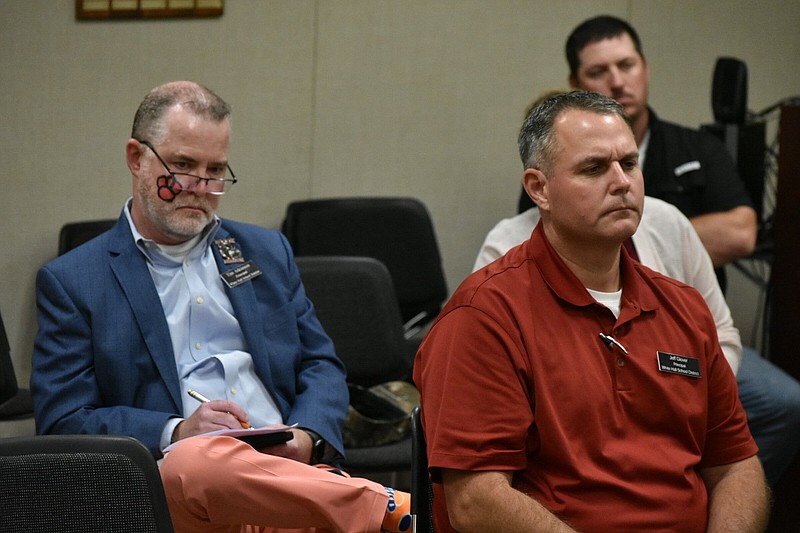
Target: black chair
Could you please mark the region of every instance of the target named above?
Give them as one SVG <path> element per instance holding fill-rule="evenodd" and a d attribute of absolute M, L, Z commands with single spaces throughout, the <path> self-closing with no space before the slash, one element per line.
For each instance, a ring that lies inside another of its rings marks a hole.
<path fill-rule="evenodd" d="M 433 490 L 428 468 L 427 449 L 421 422 L 421 412 L 419 406 L 412 411 L 411 422 L 411 433 L 413 445 L 412 454 L 412 482 L 411 496 L 412 530 L 416 533 L 434 533 L 433 516 Z"/>
<path fill-rule="evenodd" d="M 366 387 L 395 380 L 409 379 L 413 354 L 405 341 L 401 319 L 390 276 L 385 266 L 376 259 L 364 257 L 296 257 L 296 260 L 307 295 L 314 305 L 319 320 L 334 343 L 337 353 L 345 365 L 350 383 Z M 354 473 L 409 471 L 411 466 L 411 437 L 395 443 L 373 447 L 347 449 L 344 467 Z"/>
<path fill-rule="evenodd" d="M 19 388 L 10 353 L 10 345 L 6 333 L 2 317 L 0 313 L 0 420 L 14 420 L 33 416 L 33 406 L 30 391 L 24 388 Z"/>
<path fill-rule="evenodd" d="M 386 265 L 391 274 L 408 338 L 438 315 L 447 294 L 447 287 L 438 246 L 430 216 L 425 206 L 418 199 L 398 197 L 359 197 L 310 200 L 293 202 L 288 205 L 282 229 L 297 256 L 363 256 L 376 258 Z"/>
<path fill-rule="evenodd" d="M 0 439 L 0 477 L 2 484 L 0 491 L 0 532 L 30 532 L 34 531 L 115 533 L 142 532 L 174 532 L 157 466 L 149 451 L 138 441 L 129 437 L 98 435 L 56 435 Z"/>
<path fill-rule="evenodd" d="M 65 224 L 61 229 L 59 234 L 58 255 L 62 255 L 67 252 L 111 228 L 117 221 L 116 219 L 101 219 L 96 220 L 77 222 Z"/>

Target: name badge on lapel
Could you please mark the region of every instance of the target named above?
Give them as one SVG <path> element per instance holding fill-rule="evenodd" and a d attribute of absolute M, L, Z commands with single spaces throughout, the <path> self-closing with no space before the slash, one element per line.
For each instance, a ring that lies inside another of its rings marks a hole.
<path fill-rule="evenodd" d="M 232 289 L 245 282 L 249 281 L 262 274 L 262 272 L 258 266 L 252 261 L 248 261 L 242 265 L 221 273 L 221 277 L 228 287 Z"/>
<path fill-rule="evenodd" d="M 685 376 L 697 379 L 701 378 L 700 364 L 698 359 L 659 351 L 657 353 L 658 367 L 661 372 L 676 374 Z"/>

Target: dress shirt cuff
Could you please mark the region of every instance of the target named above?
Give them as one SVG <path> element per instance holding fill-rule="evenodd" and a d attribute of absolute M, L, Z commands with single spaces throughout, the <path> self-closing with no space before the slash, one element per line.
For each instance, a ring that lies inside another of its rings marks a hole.
<path fill-rule="evenodd" d="M 162 431 L 162 434 L 160 440 L 160 450 L 163 452 L 165 448 L 170 445 L 173 433 L 178 424 L 184 420 L 183 418 L 170 418 Z"/>

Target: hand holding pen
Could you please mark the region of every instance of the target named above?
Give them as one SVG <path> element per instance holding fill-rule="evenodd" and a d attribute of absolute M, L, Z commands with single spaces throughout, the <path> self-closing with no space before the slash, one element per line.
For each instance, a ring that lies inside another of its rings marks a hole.
<path fill-rule="evenodd" d="M 200 393 L 191 389 L 190 388 L 187 392 L 191 397 L 197 400 L 202 403 L 207 403 L 212 401 Z M 247 429 L 252 429 L 249 423 L 243 420 L 239 417 L 233 414 L 237 419 L 242 428 Z M 233 413 L 228 412 L 229 415 Z"/>

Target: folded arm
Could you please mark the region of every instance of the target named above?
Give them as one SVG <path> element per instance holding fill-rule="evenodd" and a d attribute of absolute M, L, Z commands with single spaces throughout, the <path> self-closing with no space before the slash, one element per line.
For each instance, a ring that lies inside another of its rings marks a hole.
<path fill-rule="evenodd" d="M 484 533 L 516 531 L 522 531 L 546 533 L 564 533 L 576 531 L 562 521 L 531 497 L 511 487 L 512 473 L 491 471 L 477 472 L 443 469 L 442 478 L 450 522 L 453 527 L 462 533 L 477 532 Z"/>
<path fill-rule="evenodd" d="M 709 497 L 709 519 L 708 532 L 751 532 L 764 531 L 769 517 L 770 503 L 769 491 L 760 462 L 754 455 L 748 459 L 727 465 L 705 468 L 700 472 L 707 486 Z"/>
<path fill-rule="evenodd" d="M 755 248 L 757 233 L 757 220 L 755 211 L 749 206 L 739 206 L 728 211 L 708 214 L 697 216 L 690 219 L 710 256 L 715 269 L 728 263 L 751 254 Z"/>

